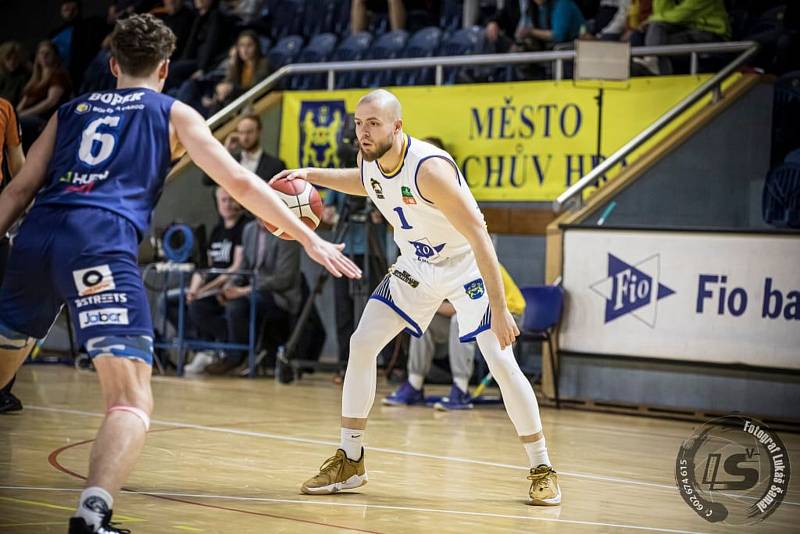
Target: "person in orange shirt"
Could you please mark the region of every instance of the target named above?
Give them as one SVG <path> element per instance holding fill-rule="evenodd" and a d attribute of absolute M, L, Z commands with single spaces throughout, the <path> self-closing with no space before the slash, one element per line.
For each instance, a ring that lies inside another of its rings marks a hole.
<path fill-rule="evenodd" d="M 0 98 L 0 193 L 10 180 L 21 168 L 25 160 L 22 148 L 20 128 L 14 108 L 8 100 Z M 22 409 L 21 401 L 10 392 L 15 380 L 12 378 L 11 382 L 2 385 L 0 392 L 0 414 L 13 411 L 18 411 Z M 9 236 L 3 234 L 0 238 L 0 284 L 2 284 L 6 261 L 10 247 Z"/>

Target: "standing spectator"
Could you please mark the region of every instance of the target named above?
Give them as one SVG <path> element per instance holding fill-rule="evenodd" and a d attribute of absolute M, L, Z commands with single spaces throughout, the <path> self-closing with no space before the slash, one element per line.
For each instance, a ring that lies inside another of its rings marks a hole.
<path fill-rule="evenodd" d="M 159 18 L 172 30 L 176 37 L 176 47 L 171 58 L 180 58 L 182 55 L 191 31 L 195 17 L 194 12 L 186 8 L 182 0 L 164 0 L 164 4 L 163 8 L 154 10 L 153 14 Z"/>
<path fill-rule="evenodd" d="M 53 111 L 70 96 L 71 88 L 69 76 L 64 68 L 55 46 L 49 41 L 43 41 L 38 45 L 32 76 L 23 89 L 23 96 L 17 107 L 21 124 L 26 149 L 36 138 Z"/>
<path fill-rule="evenodd" d="M 220 60 L 229 43 L 226 18 L 219 8 L 217 0 L 193 0 L 197 14 L 194 20 L 182 54 L 179 60 L 172 63 L 169 76 L 166 84 L 168 88 L 177 87 L 180 83 L 188 78 L 199 79 Z"/>
<path fill-rule="evenodd" d="M 704 43 L 728 40 L 731 34 L 729 19 L 723 0 L 653 0 L 653 12 L 648 20 L 645 41 L 646 46 L 659 46 L 671 44 Z M 644 59 L 644 65 L 654 74 L 669 74 L 673 72 L 671 60 L 667 56 L 655 58 L 651 57 Z"/>
<path fill-rule="evenodd" d="M 102 40 L 109 32 L 110 28 L 102 18 L 98 17 L 83 18 L 81 0 L 62 0 L 60 5 L 61 25 L 49 34 L 49 38 L 55 46 L 66 70 L 70 75 L 72 86 L 79 87 L 82 81 L 84 71 L 100 48 Z"/>
<path fill-rule="evenodd" d="M 0 98 L 0 193 L 6 185 L 21 169 L 25 159 L 22 149 L 20 138 L 21 134 L 13 106 L 7 100 Z M 14 382 L 14 378 L 7 384 L 0 384 L 0 413 L 22 410 L 22 402 L 10 392 Z M 2 285 L 10 244 L 9 236 L 3 234 L 0 238 L 0 286 Z M 9 172 L 8 177 L 2 172 L 6 166 Z"/>
<path fill-rule="evenodd" d="M 302 297 L 302 274 L 300 268 L 300 244 L 294 240 L 283 240 L 271 234 L 260 221 L 252 221 L 245 227 L 243 235 L 243 254 L 242 270 L 255 271 L 255 288 L 252 284 L 253 280 L 242 277 L 225 287 L 222 294 L 228 331 L 228 342 L 247 344 L 249 335 L 250 307 L 251 292 L 255 291 L 256 307 L 256 326 L 264 324 L 264 339 L 268 355 L 273 359 L 280 342 L 287 337 L 292 317 L 298 313 Z M 213 374 L 225 374 L 242 364 L 247 354 L 243 351 L 229 351 L 223 359 L 206 367 L 206 372 Z"/>
<path fill-rule="evenodd" d="M 20 44 L 16 42 L 7 42 L 0 45 L 0 97 L 9 101 L 13 107 L 17 105 L 22 96 L 22 91 L 30 76 L 25 60 L 22 48 Z"/>

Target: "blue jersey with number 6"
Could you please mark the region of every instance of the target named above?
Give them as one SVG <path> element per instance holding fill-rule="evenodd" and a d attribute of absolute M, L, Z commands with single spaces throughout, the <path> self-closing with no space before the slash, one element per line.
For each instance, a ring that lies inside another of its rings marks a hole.
<path fill-rule="evenodd" d="M 136 229 L 140 237 L 148 231 L 152 211 L 161 193 L 171 160 L 169 126 L 173 98 L 146 88 L 130 88 L 85 94 L 60 107 L 58 111 L 58 122 L 55 147 L 48 171 L 48 181 L 37 197 L 35 206 L 66 206 L 102 208 L 128 219 Z"/>

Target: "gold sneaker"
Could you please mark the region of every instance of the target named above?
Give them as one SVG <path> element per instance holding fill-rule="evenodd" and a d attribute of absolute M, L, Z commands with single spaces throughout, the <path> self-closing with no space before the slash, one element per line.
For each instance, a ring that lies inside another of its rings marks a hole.
<path fill-rule="evenodd" d="M 529 493 L 528 504 L 539 506 L 557 506 L 561 504 L 561 493 L 558 481 L 558 475 L 552 467 L 542 464 L 535 468 L 531 468 L 529 476 L 527 478 L 532 481 Z"/>
<path fill-rule="evenodd" d="M 331 494 L 343 490 L 354 489 L 366 484 L 368 480 L 364 458 L 364 450 L 362 447 L 361 457 L 358 461 L 350 460 L 342 449 L 338 449 L 333 457 L 329 458 L 321 467 L 319 474 L 308 480 L 301 487 L 301 492 L 305 494 Z"/>

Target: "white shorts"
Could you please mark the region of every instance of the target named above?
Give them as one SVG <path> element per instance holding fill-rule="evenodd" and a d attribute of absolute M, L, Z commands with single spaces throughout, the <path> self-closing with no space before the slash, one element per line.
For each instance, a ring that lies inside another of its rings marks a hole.
<path fill-rule="evenodd" d="M 436 264 L 431 264 L 412 258 L 400 256 L 389 272 L 370 297 L 386 304 L 402 317 L 409 326 L 405 330 L 415 337 L 420 337 L 424 332 L 443 301 L 447 300 L 456 308 L 460 341 L 465 342 L 474 340 L 477 335 L 491 327 L 491 316 L 488 297 L 485 286 L 473 254 L 469 252 Z"/>

